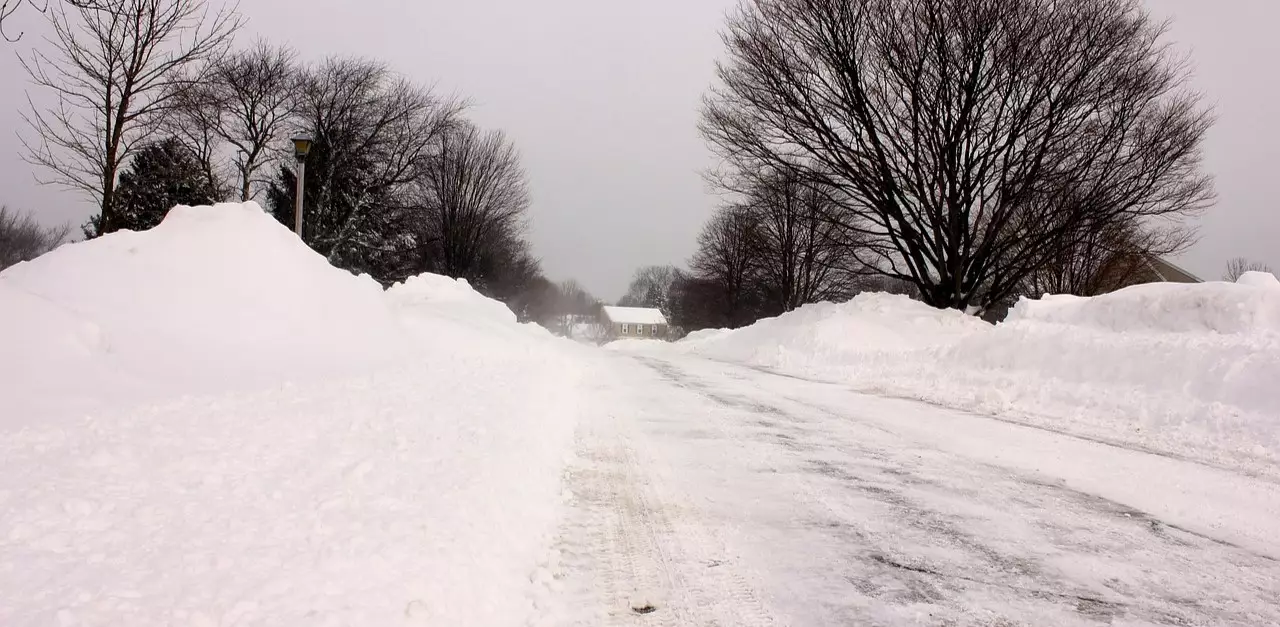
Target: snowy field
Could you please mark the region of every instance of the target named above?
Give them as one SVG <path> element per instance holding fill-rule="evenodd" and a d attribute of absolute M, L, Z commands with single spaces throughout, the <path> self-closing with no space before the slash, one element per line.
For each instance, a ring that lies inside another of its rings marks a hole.
<path fill-rule="evenodd" d="M 988 414 L 1087 437 L 1179 455 L 1230 468 L 1280 477 L 1280 294 L 1280 283 L 1270 274 L 1249 273 L 1237 284 L 1146 284 L 1096 298 L 1057 296 L 1019 302 L 1006 321 L 994 326 L 955 311 L 938 311 L 898 295 L 864 294 L 845 304 L 819 303 L 736 331 L 698 331 L 676 346 L 674 350 L 813 379 L 847 383 L 862 391 L 913 399 Z M 644 351 L 666 348 L 634 343 L 611 345 L 614 349 Z"/>

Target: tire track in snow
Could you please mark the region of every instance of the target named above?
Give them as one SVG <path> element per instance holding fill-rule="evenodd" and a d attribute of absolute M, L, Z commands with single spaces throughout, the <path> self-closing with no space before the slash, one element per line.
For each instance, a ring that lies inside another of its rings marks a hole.
<path fill-rule="evenodd" d="M 568 472 L 567 483 L 572 494 L 571 513 L 562 530 L 559 549 L 566 557 L 563 576 L 568 581 L 558 617 L 543 617 L 542 625 L 643 626 L 676 627 L 680 626 L 763 627 L 777 624 L 747 579 L 735 572 L 724 545 L 699 513 L 660 483 L 660 479 L 645 470 L 646 462 L 637 450 L 646 442 L 642 436 L 626 427 L 627 419 L 601 411 L 597 422 L 581 426 L 578 439 L 578 460 Z"/>

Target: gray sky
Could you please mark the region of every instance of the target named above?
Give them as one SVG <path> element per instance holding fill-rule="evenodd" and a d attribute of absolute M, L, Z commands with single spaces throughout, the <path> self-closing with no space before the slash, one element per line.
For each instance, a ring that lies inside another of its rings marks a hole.
<path fill-rule="evenodd" d="M 310 60 L 332 53 L 382 58 L 410 77 L 473 100 L 472 118 L 482 125 L 505 129 L 520 149 L 533 186 L 532 241 L 552 279 L 577 278 L 597 296 L 611 300 L 622 295 L 632 271 L 642 265 L 684 262 L 693 250 L 696 233 L 717 203 L 698 175 L 711 159 L 695 128 L 700 98 L 713 78 L 713 64 L 721 49 L 718 32 L 733 0 L 652 0 L 625 3 L 615 0 L 480 0 L 419 2 L 414 0 L 241 0 L 241 9 L 250 22 L 238 41 L 245 44 L 257 36 L 292 45 Z M 1207 147 L 1210 170 L 1216 175 L 1220 202 L 1201 222 L 1201 241 L 1177 262 L 1206 279 L 1217 279 L 1228 257 L 1244 255 L 1280 267 L 1280 204 L 1274 201 L 1271 187 L 1280 161 L 1280 123 L 1273 111 L 1280 93 L 1280 40 L 1272 35 L 1280 14 L 1277 0 L 1147 0 L 1156 14 L 1174 17 L 1173 40 L 1190 53 L 1197 69 L 1196 84 L 1220 116 Z M 38 210 L 47 222 L 82 221 L 91 209 L 74 194 L 36 185 L 29 166 L 19 159 L 17 135 L 26 79 L 14 55 L 39 43 L 40 17 L 28 9 L 10 19 L 29 33 L 18 44 L 0 44 L 0 131 L 0 179 L 0 201 L 16 208 Z"/>

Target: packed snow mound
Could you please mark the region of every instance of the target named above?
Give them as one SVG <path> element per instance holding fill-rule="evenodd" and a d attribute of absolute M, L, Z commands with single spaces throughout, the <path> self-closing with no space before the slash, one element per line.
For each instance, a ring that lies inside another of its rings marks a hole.
<path fill-rule="evenodd" d="M 1245 273 L 1235 282 L 1238 284 L 1253 287 L 1269 288 L 1275 290 L 1280 290 L 1280 281 L 1275 274 L 1268 272 L 1250 271 Z"/>
<path fill-rule="evenodd" d="M 504 304 L 480 294 L 464 279 L 458 279 L 432 274 L 422 274 L 410 278 L 389 288 L 386 292 L 387 300 L 398 316 L 402 324 L 412 331 L 418 331 L 423 320 L 430 320 L 425 332 L 430 335 L 434 329 L 434 320 L 449 319 L 459 323 L 485 329 L 493 333 L 505 336 L 512 334 L 551 337 L 550 332 L 535 323 L 518 324 L 517 316 Z"/>
<path fill-rule="evenodd" d="M 725 329 L 705 329 L 692 332 L 685 337 L 681 339 L 681 342 L 688 346 L 704 342 L 711 341 L 732 331 Z"/>
<path fill-rule="evenodd" d="M 528 332 L 501 304 L 482 297 L 464 283 L 434 276 L 416 277 L 386 293 L 375 281 L 334 268 L 253 204 L 174 209 L 160 226 L 145 232 L 122 232 L 79 243 L 0 273 L 0 564 L 21 566 L 0 569 L 0 625 L 536 625 L 540 600 L 549 597 L 558 558 L 551 548 L 564 496 L 561 481 L 578 418 L 579 347 Z"/>
<path fill-rule="evenodd" d="M 719 358 L 767 364 L 818 362 L 852 353 L 890 353 L 924 348 L 952 342 L 969 334 L 986 330 L 989 324 L 955 310 L 940 310 L 925 306 L 904 296 L 878 293 L 864 293 L 847 302 L 810 304 L 778 317 L 763 319 L 750 326 L 735 330 L 708 330 L 692 333 L 678 344 L 685 350 L 708 353 Z"/>
<path fill-rule="evenodd" d="M 1280 333 L 1280 289 L 1259 289 L 1266 281 L 1243 277 L 1238 284 L 1217 282 L 1198 284 L 1155 283 L 1134 286 L 1101 296 L 1086 298 L 1064 295 L 1050 295 L 1037 300 L 1022 299 L 1014 308 L 1006 320 L 1006 324 L 1037 323 L 1060 324 L 1115 332 L 1248 334 L 1257 333 Z"/>
<path fill-rule="evenodd" d="M 737 332 L 739 339 L 758 339 L 760 344 L 775 345 L 777 349 L 828 350 L 833 346 L 837 350 L 901 350 L 936 345 L 988 327 L 982 321 L 954 310 L 940 310 L 923 306 L 905 296 L 866 292 L 843 304 L 821 303 L 804 306 L 782 317 L 767 319 Z"/>
<path fill-rule="evenodd" d="M 1094 298 L 1057 296 L 1019 302 L 1006 322 L 993 326 L 955 311 L 940 311 L 899 296 L 864 294 L 845 304 L 816 304 L 739 330 L 700 333 L 677 344 L 676 349 L 713 358 L 766 367 L 802 377 L 851 383 L 860 389 L 993 414 L 1101 439 L 1145 447 L 1280 476 L 1280 330 L 1280 290 L 1248 283 L 1162 284 L 1138 286 Z"/>
<path fill-rule="evenodd" d="M 395 285 L 387 290 L 387 297 L 398 306 L 404 308 L 425 307 L 436 313 L 451 312 L 475 320 L 477 316 L 488 322 L 513 325 L 518 321 L 515 314 L 504 304 L 483 296 L 474 290 L 465 279 L 458 279 L 432 274 L 422 274 Z"/>
<path fill-rule="evenodd" d="M 31 404 L 10 408 L 10 417 L 59 405 L 75 412 L 124 402 L 248 389 L 339 374 L 363 372 L 414 355 L 435 336 L 455 332 L 442 322 L 487 321 L 491 329 L 516 326 L 514 316 L 500 303 L 482 297 L 463 282 L 436 276 L 416 277 L 387 294 L 375 280 L 335 268 L 254 203 L 174 208 L 159 226 L 144 232 L 123 231 L 68 246 L 0 273 L 0 344 L 12 358 L 0 360 L 0 397 L 28 399 Z"/>

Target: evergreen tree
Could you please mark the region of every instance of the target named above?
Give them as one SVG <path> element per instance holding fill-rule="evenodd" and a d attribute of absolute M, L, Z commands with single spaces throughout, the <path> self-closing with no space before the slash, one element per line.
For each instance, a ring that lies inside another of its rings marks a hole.
<path fill-rule="evenodd" d="M 312 249 L 328 258 L 334 265 L 356 273 L 366 273 L 387 285 L 415 273 L 406 269 L 415 245 L 407 211 L 400 208 L 384 189 L 372 183 L 373 177 L 367 159 L 349 158 L 340 163 L 333 163 L 330 138 L 318 133 L 307 158 L 304 197 L 304 226 L 303 239 Z M 281 223 L 293 230 L 295 223 L 296 175 L 292 165 L 281 165 L 266 191 L 267 210 Z M 361 207 L 376 206 L 377 211 L 361 211 Z"/>
<path fill-rule="evenodd" d="M 199 163 L 179 141 L 169 138 L 144 147 L 133 158 L 127 171 L 121 174 L 116 190 L 116 216 L 111 229 L 147 230 L 159 224 L 170 209 L 178 205 L 206 205 L 216 201 L 216 192 Z M 96 216 L 83 226 L 86 238 L 100 236 L 100 218 Z"/>

